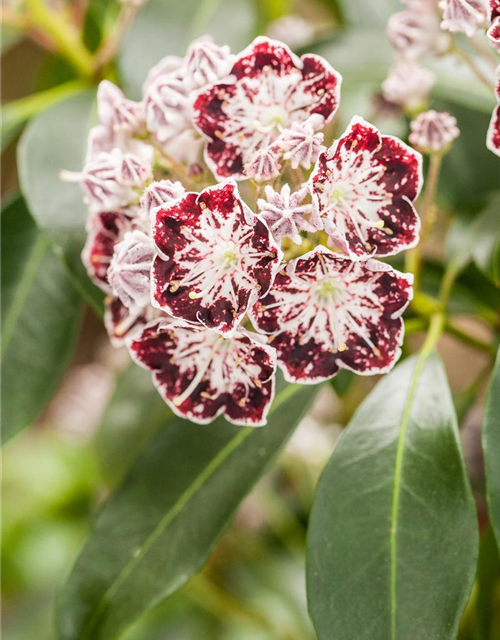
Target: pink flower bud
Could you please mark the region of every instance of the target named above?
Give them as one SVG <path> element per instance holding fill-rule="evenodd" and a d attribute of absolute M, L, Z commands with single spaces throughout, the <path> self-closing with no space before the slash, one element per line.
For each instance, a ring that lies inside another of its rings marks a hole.
<path fill-rule="evenodd" d="M 416 60 L 428 54 L 437 54 L 445 52 L 450 43 L 450 37 L 440 29 L 440 22 L 436 7 L 429 3 L 411 3 L 406 10 L 393 14 L 388 21 L 387 30 L 387 36 L 393 47 L 407 59 Z"/>
<path fill-rule="evenodd" d="M 440 27 L 451 32 L 460 32 L 464 33 L 469 37 L 473 36 L 478 28 L 487 26 L 489 11 L 488 0 L 441 0 L 439 6 L 443 11 L 443 20 Z"/>
<path fill-rule="evenodd" d="M 293 123 L 290 128 L 284 130 L 278 142 L 281 149 L 285 152 L 284 157 L 286 160 L 290 160 L 292 168 L 296 169 L 300 166 L 307 170 L 315 163 L 319 155 L 324 148 L 322 145 L 324 138 L 323 133 L 315 133 L 312 125 L 309 120 L 303 123 Z"/>
<path fill-rule="evenodd" d="M 116 132 L 134 133 L 141 132 L 144 128 L 144 122 L 143 105 L 127 99 L 119 88 L 111 82 L 104 80 L 99 85 L 97 94 L 98 112 L 99 118 L 102 124 Z"/>
<path fill-rule="evenodd" d="M 383 82 L 382 88 L 383 92 L 383 97 L 390 102 L 409 109 L 415 108 L 421 105 L 427 98 L 435 82 L 435 77 L 433 73 L 415 62 L 400 60 L 390 67 L 388 78 Z"/>
<path fill-rule="evenodd" d="M 423 152 L 430 153 L 436 153 L 447 149 L 460 134 L 457 124 L 457 119 L 446 112 L 439 113 L 434 110 L 430 110 L 420 114 L 410 125 L 411 129 L 409 140 L 414 147 Z"/>
<path fill-rule="evenodd" d="M 267 182 L 277 177 L 280 172 L 280 167 L 276 153 L 271 148 L 267 147 L 267 148 L 259 150 L 253 153 L 245 165 L 245 171 L 247 177 L 254 180 L 259 183 Z"/>
<path fill-rule="evenodd" d="M 173 182 L 169 180 L 153 181 L 145 190 L 140 201 L 141 211 L 145 213 L 148 216 L 153 209 L 159 206 L 169 204 L 184 196 L 185 192 L 183 185 L 179 182 Z"/>
<path fill-rule="evenodd" d="M 161 143 L 165 143 L 191 127 L 191 103 L 189 97 L 189 89 L 183 81 L 174 77 L 166 75 L 161 75 L 150 85 L 144 97 L 146 124 L 148 131 L 154 134 L 155 138 Z"/>
<path fill-rule="evenodd" d="M 216 82 L 225 78 L 229 73 L 233 64 L 235 56 L 231 55 L 229 47 L 225 46 L 220 47 L 212 42 L 210 38 L 200 38 L 192 43 L 189 48 L 186 56 L 187 64 L 187 69 L 193 84 L 193 88 L 200 88 Z"/>

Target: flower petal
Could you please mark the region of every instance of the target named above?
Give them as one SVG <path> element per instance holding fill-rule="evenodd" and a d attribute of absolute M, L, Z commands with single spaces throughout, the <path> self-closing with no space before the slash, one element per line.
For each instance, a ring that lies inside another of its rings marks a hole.
<path fill-rule="evenodd" d="M 317 213 L 334 244 L 354 259 L 376 256 L 389 256 L 417 244 L 420 222 L 412 203 L 419 194 L 422 182 L 421 155 L 396 138 L 381 135 L 375 127 L 362 119 L 355 117 L 344 135 L 327 151 L 320 156 L 310 179 L 310 184 Z"/>
<path fill-rule="evenodd" d="M 201 424 L 209 423 L 221 414 L 235 424 L 254 426 L 263 425 L 273 397 L 276 366 L 276 352 L 270 347 L 261 343 L 250 333 L 240 329 L 232 339 L 225 338 L 210 330 L 193 328 L 162 320 L 150 323 L 138 338 L 129 344 L 131 355 L 139 364 L 153 372 L 153 379 L 160 393 L 175 413 L 194 422 Z"/>
<path fill-rule="evenodd" d="M 198 95 L 194 105 L 193 123 L 209 141 L 206 151 L 206 161 L 219 179 L 231 176 L 237 180 L 245 178 L 244 166 L 255 150 L 268 147 L 279 137 L 281 129 L 294 123 L 304 121 L 313 114 L 320 114 L 329 122 L 338 107 L 341 79 L 340 75 L 324 60 L 318 56 L 309 55 L 299 59 L 283 44 L 261 36 L 239 55 L 231 71 L 234 81 L 216 84 Z"/>
<path fill-rule="evenodd" d="M 154 215 L 153 238 L 161 254 L 153 263 L 153 304 L 178 318 L 214 329 L 224 334 L 231 334 L 244 316 L 248 307 L 269 290 L 280 264 L 282 253 L 272 238 L 268 229 L 243 203 L 234 182 L 228 181 L 220 185 L 206 189 L 199 194 L 190 193 L 170 206 L 158 209 Z"/>
<path fill-rule="evenodd" d="M 343 367 L 361 374 L 374 374 L 388 371 L 399 358 L 404 326 L 400 317 L 411 297 L 412 275 L 399 273 L 386 264 L 373 260 L 353 262 L 320 246 L 309 253 L 291 262 L 279 273 L 269 294 L 257 303 L 251 313 L 252 322 L 258 330 L 271 335 L 270 342 L 277 350 L 279 363 L 288 381 L 312 384 L 332 377 Z"/>
<path fill-rule="evenodd" d="M 152 318 L 155 314 L 155 310 L 150 307 L 142 309 L 137 307 L 131 308 L 124 305 L 118 297 L 108 296 L 105 301 L 104 323 L 113 346 L 120 347 L 124 345 L 126 340 L 131 338 L 139 333 L 142 329 Z"/>

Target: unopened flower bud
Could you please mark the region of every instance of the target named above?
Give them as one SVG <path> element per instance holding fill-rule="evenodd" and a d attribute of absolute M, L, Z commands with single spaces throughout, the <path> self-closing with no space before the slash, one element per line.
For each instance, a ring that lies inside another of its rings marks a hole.
<path fill-rule="evenodd" d="M 97 94 L 98 114 L 101 123 L 116 132 L 123 132 L 131 134 L 139 132 L 144 129 L 144 123 L 143 104 L 126 99 L 120 88 L 105 79 L 99 85 Z"/>
<path fill-rule="evenodd" d="M 208 84 L 212 84 L 226 77 L 230 72 L 234 59 L 228 46 L 219 46 L 212 42 L 211 39 L 205 37 L 193 42 L 189 48 L 186 56 L 187 62 L 187 68 L 194 88 L 201 88 Z"/>
<path fill-rule="evenodd" d="M 115 295 L 117 295 L 125 306 L 141 308 L 150 303 L 151 293 L 150 275 L 153 259 L 155 255 L 154 245 L 151 239 L 141 231 L 136 230 L 125 233 L 123 240 L 116 245 L 108 272 L 108 281 Z"/>
<path fill-rule="evenodd" d="M 277 177 L 280 172 L 280 167 L 277 156 L 273 150 L 269 147 L 264 149 L 256 151 L 250 156 L 249 160 L 245 165 L 245 170 L 247 177 L 254 180 L 259 183 L 267 182 Z"/>
<path fill-rule="evenodd" d="M 271 23 L 268 28 L 267 33 L 269 37 L 283 42 L 294 49 L 302 47 L 310 43 L 314 40 L 316 30 L 314 24 L 301 16 L 296 14 L 292 14 L 279 18 Z"/>
<path fill-rule="evenodd" d="M 415 120 L 410 123 L 411 131 L 409 138 L 410 143 L 419 150 L 426 153 L 436 153 L 447 149 L 460 134 L 457 124 L 457 119 L 446 112 L 437 112 L 433 109 L 420 114 Z"/>
<path fill-rule="evenodd" d="M 410 4 L 406 10 L 393 14 L 388 21 L 387 30 L 387 36 L 393 47 L 407 59 L 416 60 L 428 54 L 437 54 L 445 52 L 450 43 L 450 37 L 440 29 L 440 22 L 436 7 L 428 2 Z"/>
<path fill-rule="evenodd" d="M 178 181 L 174 182 L 166 179 L 164 180 L 152 182 L 145 190 L 141 198 L 140 203 L 141 211 L 148 216 L 151 210 L 162 205 L 170 203 L 184 196 L 185 190 L 182 184 Z"/>
<path fill-rule="evenodd" d="M 320 153 L 324 149 L 322 145 L 324 138 L 323 133 L 315 133 L 313 127 L 309 121 L 302 123 L 294 122 L 289 129 L 284 130 L 278 142 L 281 149 L 285 152 L 284 158 L 290 161 L 292 168 L 296 169 L 300 166 L 307 170 L 315 163 Z"/>
<path fill-rule="evenodd" d="M 401 106 L 405 108 L 412 109 L 421 105 L 427 98 L 435 82 L 435 76 L 431 71 L 414 62 L 404 60 L 400 60 L 390 67 L 388 78 L 382 83 L 383 97 L 390 102 Z"/>
<path fill-rule="evenodd" d="M 451 32 L 460 32 L 465 33 L 468 37 L 472 37 L 478 29 L 487 25 L 489 11 L 488 0 L 441 0 L 439 6 L 443 11 L 443 20 L 440 27 Z"/>
<path fill-rule="evenodd" d="M 148 131 L 154 134 L 155 138 L 161 143 L 167 142 L 187 129 L 191 128 L 190 115 L 191 104 L 189 98 L 189 89 L 182 80 L 169 76 L 159 76 L 149 87 L 144 98 L 146 123 Z"/>

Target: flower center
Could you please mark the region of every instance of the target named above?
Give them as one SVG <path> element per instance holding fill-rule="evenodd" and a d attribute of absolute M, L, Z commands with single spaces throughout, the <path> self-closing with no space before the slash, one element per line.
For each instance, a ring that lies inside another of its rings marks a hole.
<path fill-rule="evenodd" d="M 288 127 L 289 121 L 289 115 L 283 107 L 279 105 L 272 105 L 263 110 L 260 115 L 260 123 L 265 127 L 271 127 L 278 130 Z"/>
<path fill-rule="evenodd" d="M 229 271 L 239 264 L 240 258 L 236 244 L 231 242 L 229 242 L 219 246 L 215 249 L 214 262 L 225 270 Z"/>
<path fill-rule="evenodd" d="M 319 281 L 315 289 L 315 293 L 319 303 L 323 305 L 327 305 L 330 303 L 337 305 L 344 299 L 345 287 L 340 280 L 332 279 L 324 279 Z"/>
<path fill-rule="evenodd" d="M 335 208 L 347 210 L 354 200 L 355 196 L 355 191 L 350 183 L 339 181 L 334 183 L 333 189 L 330 193 L 330 202 Z"/>

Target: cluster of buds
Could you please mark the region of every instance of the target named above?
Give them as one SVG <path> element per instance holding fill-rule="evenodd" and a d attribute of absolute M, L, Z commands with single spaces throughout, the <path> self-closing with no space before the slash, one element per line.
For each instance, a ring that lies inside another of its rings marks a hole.
<path fill-rule="evenodd" d="M 421 64 L 422 58 L 429 55 L 440 55 L 453 51 L 452 34 L 462 33 L 471 38 L 480 30 L 485 32 L 492 47 L 500 52 L 500 0 L 401 0 L 405 5 L 405 9 L 392 15 L 387 24 L 387 36 L 398 57 L 382 86 L 382 97 L 390 104 L 395 105 L 414 115 L 425 109 L 428 98 L 435 83 L 435 75 Z M 447 148 L 458 134 L 458 129 L 448 114 L 437 114 L 431 109 L 424 118 L 412 126 L 412 141 L 428 152 L 439 152 Z M 487 147 L 500 156 L 500 133 L 497 107 L 493 114 L 487 138 Z M 432 144 L 430 138 L 429 123 L 432 128 Z M 498 98 L 498 86 L 495 92 Z"/>
<path fill-rule="evenodd" d="M 113 344 L 126 346 L 134 360 L 152 372 L 154 384 L 174 412 L 197 423 L 208 423 L 220 414 L 237 425 L 263 425 L 273 397 L 277 366 L 287 381 L 312 384 L 332 378 L 343 368 L 365 376 L 389 371 L 399 357 L 404 328 L 401 316 L 412 296 L 412 278 L 377 259 L 413 247 L 418 241 L 419 219 L 413 204 L 422 184 L 420 154 L 396 138 L 384 135 L 358 116 L 331 146 L 324 146 L 323 126 L 332 120 L 339 106 L 341 77 L 324 59 L 316 55 L 295 56 L 283 43 L 259 37 L 237 56 L 205 39 L 192 44 L 185 58 L 166 58 L 149 72 L 141 103 L 128 101 L 118 88 L 104 81 L 98 93 L 100 124 L 90 132 L 88 157 L 82 172 L 68 177 L 80 181 L 90 213 L 83 259 L 93 281 L 107 293 L 105 323 Z"/>

